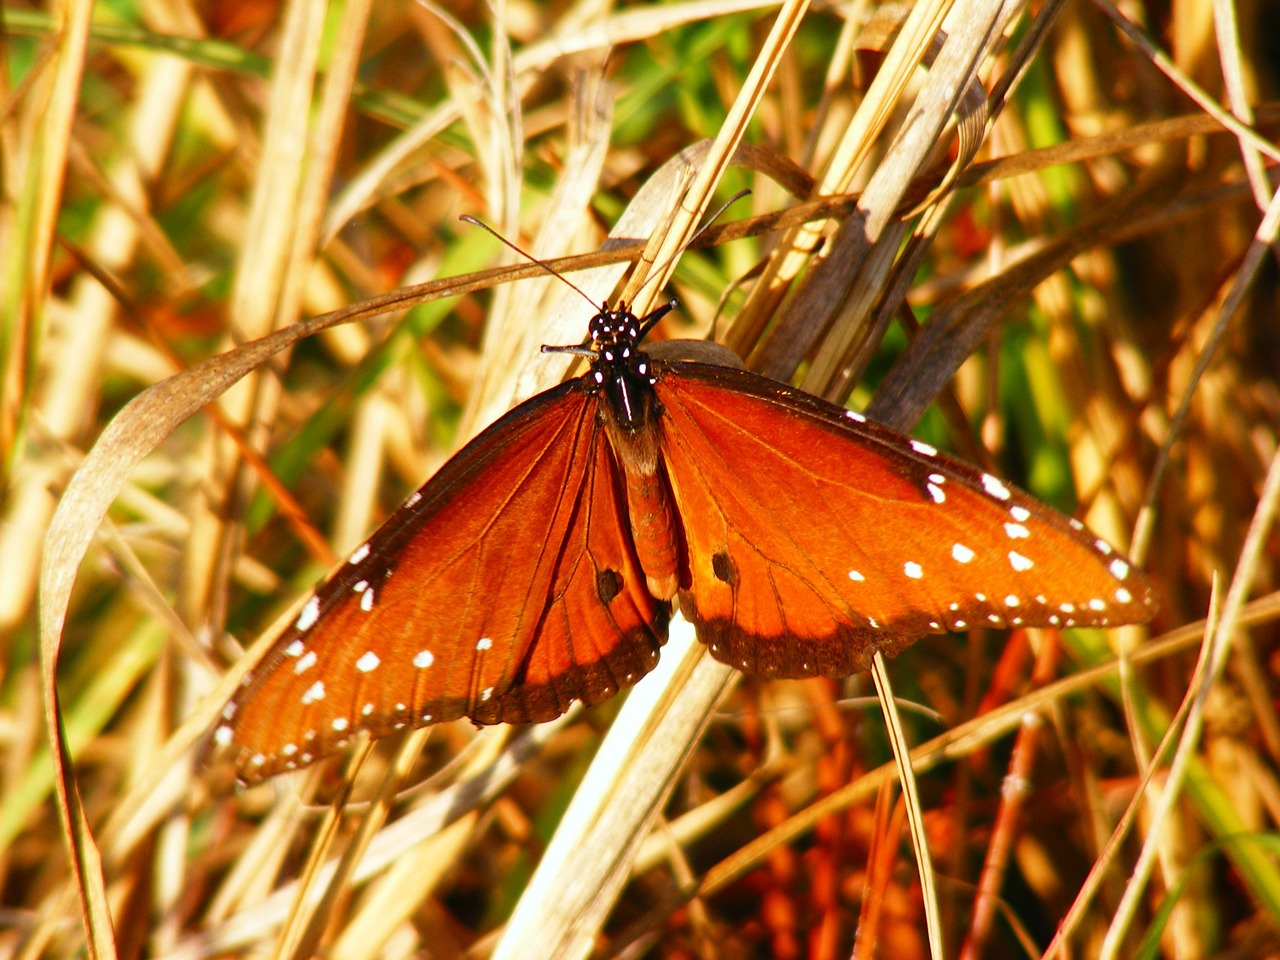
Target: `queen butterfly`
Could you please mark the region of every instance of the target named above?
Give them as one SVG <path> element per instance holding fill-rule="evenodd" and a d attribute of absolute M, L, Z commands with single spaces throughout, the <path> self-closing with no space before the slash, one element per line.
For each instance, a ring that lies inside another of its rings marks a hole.
<path fill-rule="evenodd" d="M 582 347 L 543 348 L 590 357 L 589 372 L 526 400 L 477 436 L 414 493 L 320 586 L 224 709 L 212 740 L 233 750 L 238 777 L 249 782 L 311 762 L 342 747 L 360 730 L 375 736 L 466 716 L 482 724 L 548 721 L 578 700 L 595 705 L 636 682 L 656 665 L 674 600 L 717 660 L 768 678 L 840 677 L 867 668 L 875 651 L 893 655 L 922 635 L 979 626 L 1106 626 L 1150 620 L 1156 603 L 1144 575 L 1088 530 L 998 479 L 846 409 L 739 368 L 650 358 L 638 345 L 674 301 L 638 319 L 623 305 L 596 313 Z"/>

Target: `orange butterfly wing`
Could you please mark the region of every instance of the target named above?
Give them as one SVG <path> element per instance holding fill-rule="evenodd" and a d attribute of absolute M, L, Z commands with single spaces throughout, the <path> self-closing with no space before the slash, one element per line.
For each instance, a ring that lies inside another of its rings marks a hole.
<path fill-rule="evenodd" d="M 545 721 L 563 713 L 575 699 L 596 704 L 652 670 L 665 637 L 669 608 L 649 595 L 632 546 L 613 456 L 596 417 L 598 401 L 576 380 L 529 400 L 476 438 L 398 509 L 313 596 L 224 710 L 214 741 L 234 749 L 238 774 L 250 781 L 300 766 L 340 748 L 358 730 L 381 736 L 398 729 L 470 716 L 480 723 Z"/>
<path fill-rule="evenodd" d="M 716 658 L 748 672 L 777 677 L 842 676 L 868 667 L 875 648 L 891 654 L 921 635 L 976 626 L 1080 626 L 1148 620 L 1155 608 L 1147 581 L 1105 543 L 1037 501 L 958 460 L 831 404 L 746 371 L 695 363 L 654 364 L 662 415 L 662 455 L 683 528 L 688 567 L 679 602 Z M 1073 584 L 1069 596 L 1058 585 Z"/>

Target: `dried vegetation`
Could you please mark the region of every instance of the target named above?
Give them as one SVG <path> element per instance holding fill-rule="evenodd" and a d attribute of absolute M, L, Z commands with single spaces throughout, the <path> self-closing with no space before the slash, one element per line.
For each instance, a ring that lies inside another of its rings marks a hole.
<path fill-rule="evenodd" d="M 1256 957 L 1280 952 L 1278 653 L 1273 569 L 1280 356 L 1275 259 L 1276 10 L 1264 4 L 967 3 L 905 6 L 697 1 L 630 5 L 239 2 L 61 3 L 5 4 L 0 364 L 0 956 L 226 957 L 690 956 L 926 957 L 925 905 L 881 716 L 866 680 L 739 684 L 720 700 L 725 678 L 673 639 L 666 668 L 628 698 L 531 730 L 443 727 L 376 748 L 355 776 L 332 764 L 234 794 L 193 761 L 243 651 L 466 436 L 564 372 L 536 347 L 580 339 L 587 307 L 457 217 L 478 215 L 603 299 L 642 249 L 662 276 L 641 292 L 681 299 L 666 336 L 718 335 L 755 368 L 856 406 L 1007 476 L 1124 545 L 1151 571 L 1164 603 L 1152 628 L 1061 634 L 981 631 L 923 641 L 890 664 L 917 770 L 947 956 Z M 711 208 L 750 187 L 697 248 L 671 259 Z M 66 738 L 51 763 L 50 718 Z"/>

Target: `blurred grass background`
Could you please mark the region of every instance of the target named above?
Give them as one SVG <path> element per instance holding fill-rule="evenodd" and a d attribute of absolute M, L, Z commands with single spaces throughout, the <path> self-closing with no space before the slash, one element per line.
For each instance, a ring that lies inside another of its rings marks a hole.
<path fill-rule="evenodd" d="M 920 776 L 950 956 L 1040 956 L 1059 932 L 1070 956 L 1261 957 L 1280 953 L 1280 873 L 1271 836 L 1280 815 L 1273 537 L 1265 538 L 1223 675 L 1188 691 L 1211 589 L 1232 579 L 1274 455 L 1280 407 L 1275 260 L 1250 246 L 1274 187 L 1279 11 L 1264 5 L 1055 3 L 1011 11 L 956 94 L 974 93 L 925 164 L 883 167 L 902 195 L 864 249 L 839 231 L 854 205 L 811 209 L 812 236 L 769 219 L 839 185 L 852 201 L 886 163 L 930 70 L 892 57 L 907 10 L 857 3 L 793 10 L 800 24 L 766 82 L 752 76 L 779 6 L 747 3 L 469 4 L 72 1 L 2 5 L 4 323 L 0 350 L 0 955 L 71 957 L 87 949 L 79 904 L 95 896 L 68 866 L 41 706 L 35 588 L 44 536 L 62 488 L 110 419 L 143 388 L 286 325 L 413 284 L 515 262 L 490 236 L 456 221 L 471 212 L 541 257 L 591 253 L 674 156 L 721 131 L 742 90 L 761 84 L 735 165 L 725 167 L 714 197 L 752 188 L 721 221 L 753 220 L 750 235 L 683 255 L 668 289 L 681 306 L 660 335 L 723 338 L 760 369 L 909 426 L 945 382 L 916 433 L 1010 478 L 1135 553 L 1158 583 L 1163 609 L 1150 630 L 928 638 L 891 664 L 898 695 L 932 711 L 908 714 L 908 737 L 940 745 Z M 467 784 L 509 740 L 459 723 L 438 729 L 386 808 L 388 857 L 335 887 L 319 907 L 293 899 L 339 776 L 334 765 L 234 795 L 213 788 L 190 748 L 191 717 L 218 705 L 201 697 L 247 646 L 471 433 L 510 404 L 542 343 L 575 340 L 547 324 L 561 289 L 537 279 L 411 304 L 306 338 L 163 437 L 128 478 L 82 565 L 61 642 L 60 699 L 79 789 L 99 846 L 119 956 L 486 957 L 498 938 L 618 706 L 609 703 L 548 729 L 489 795 L 450 794 L 449 815 L 437 817 L 439 791 Z M 918 878 L 895 795 L 870 777 L 890 756 L 865 676 L 843 682 L 743 683 L 721 707 L 667 801 L 618 901 L 594 935 L 597 956 L 927 956 Z M 323 855 L 348 848 L 395 751 L 384 743 L 366 764 Z M 1155 750 L 1188 694 L 1203 693 L 1203 733 L 1187 741 L 1185 775 Z M 850 273 L 820 266 L 858 248 Z M 886 92 L 872 83 L 889 68 L 904 81 Z M 1134 868 L 1154 853 L 1154 874 L 1135 883 Z"/>

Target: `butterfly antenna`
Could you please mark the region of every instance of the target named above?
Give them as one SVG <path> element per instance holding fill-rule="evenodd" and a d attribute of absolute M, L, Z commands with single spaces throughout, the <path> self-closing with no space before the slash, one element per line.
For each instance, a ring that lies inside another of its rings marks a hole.
<path fill-rule="evenodd" d="M 540 267 L 576 291 L 595 309 L 601 309 L 599 305 L 579 287 L 547 263 L 535 257 L 500 234 L 488 225 L 470 215 L 464 214 L 459 217 L 460 220 L 481 228 L 487 232 L 500 242 L 532 263 Z"/>
<path fill-rule="evenodd" d="M 724 202 L 708 220 L 698 229 L 690 240 L 673 253 L 667 260 L 662 263 L 640 287 L 637 291 L 637 295 L 655 278 L 662 275 L 672 262 L 697 243 L 700 238 L 713 226 L 731 205 L 751 193 L 751 189 L 743 189 Z"/>
<path fill-rule="evenodd" d="M 743 189 L 736 193 L 721 205 L 715 212 L 690 240 L 686 247 L 692 247 L 720 218 L 731 205 L 751 194 L 751 189 Z"/>

